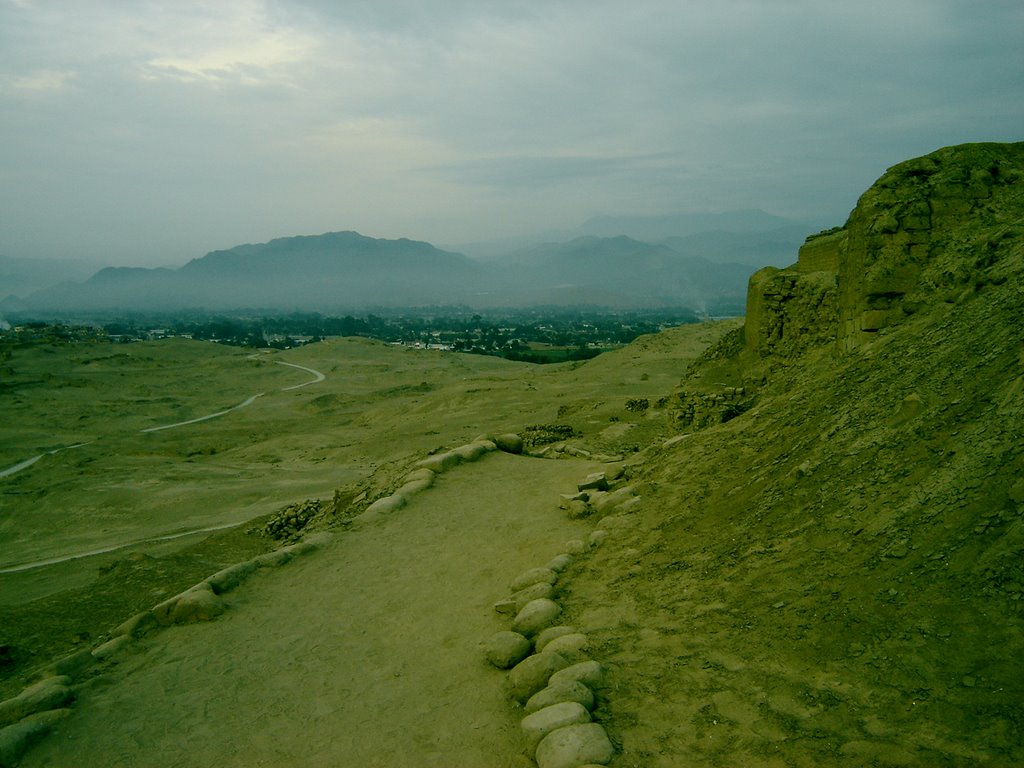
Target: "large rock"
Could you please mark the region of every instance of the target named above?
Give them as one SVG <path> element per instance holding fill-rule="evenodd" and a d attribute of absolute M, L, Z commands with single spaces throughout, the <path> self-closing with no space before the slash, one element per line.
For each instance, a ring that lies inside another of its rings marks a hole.
<path fill-rule="evenodd" d="M 594 693 L 586 686 L 576 680 L 563 680 L 554 684 L 550 684 L 530 697 L 525 705 L 525 712 L 529 714 L 554 704 L 569 701 L 578 703 L 588 710 L 593 710 L 595 703 Z"/>
<path fill-rule="evenodd" d="M 129 635 L 119 635 L 112 638 L 94 648 L 91 653 L 97 661 L 105 661 L 115 656 L 132 644 L 133 638 Z"/>
<path fill-rule="evenodd" d="M 590 503 L 596 512 L 603 515 L 611 514 L 613 511 L 635 496 L 635 489 L 631 486 L 624 486 L 601 496 Z"/>
<path fill-rule="evenodd" d="M 537 599 L 546 598 L 552 598 L 555 590 L 552 584 L 541 582 L 530 586 L 513 594 L 510 598 L 514 601 L 515 609 L 515 613 L 521 610 L 530 602 Z"/>
<path fill-rule="evenodd" d="M 509 694 L 518 702 L 524 703 L 536 693 L 546 687 L 552 675 L 568 666 L 569 661 L 555 653 L 543 653 L 527 657 L 511 670 L 508 677 Z"/>
<path fill-rule="evenodd" d="M 258 568 L 275 568 L 286 564 L 294 558 L 294 554 L 285 548 L 281 548 L 273 551 L 262 554 L 253 559 Z"/>
<path fill-rule="evenodd" d="M 576 633 L 577 631 L 574 627 L 566 625 L 560 625 L 547 628 L 538 633 L 534 640 L 534 650 L 539 653 L 544 650 L 547 644 L 559 637 Z"/>
<path fill-rule="evenodd" d="M 42 722 L 27 720 L 0 729 L 0 768 L 9 768 L 18 765 L 24 753 L 48 734 L 50 730 L 50 724 Z"/>
<path fill-rule="evenodd" d="M 573 633 L 560 636 L 549 641 L 543 648 L 544 652 L 556 652 L 575 663 L 587 660 L 589 641 L 587 635 L 580 633 Z"/>
<path fill-rule="evenodd" d="M 47 672 L 54 676 L 60 677 L 65 676 L 72 678 L 78 678 L 91 667 L 95 664 L 97 660 L 90 649 L 83 649 L 73 654 L 63 657 L 48 667 Z"/>
<path fill-rule="evenodd" d="M 573 559 L 571 555 L 563 553 L 550 560 L 544 567 L 560 574 L 571 564 Z"/>
<path fill-rule="evenodd" d="M 400 510 L 406 506 L 407 502 L 407 498 L 399 492 L 391 495 L 378 499 L 367 508 L 364 513 L 369 516 L 389 514 Z"/>
<path fill-rule="evenodd" d="M 553 623 L 561 613 L 561 607 L 552 600 L 547 598 L 540 598 L 529 602 L 520 610 L 513 622 L 512 630 L 529 637 L 533 636 Z"/>
<path fill-rule="evenodd" d="M 253 560 L 238 563 L 223 569 L 206 580 L 215 593 L 219 595 L 229 592 L 236 588 L 257 570 L 257 563 Z"/>
<path fill-rule="evenodd" d="M 74 699 L 74 694 L 69 685 L 71 681 L 69 677 L 50 677 L 25 689 L 17 696 L 0 703 L 0 727 L 13 724 L 32 714 L 62 707 Z M 563 661 L 561 668 L 569 662 Z"/>
<path fill-rule="evenodd" d="M 400 496 L 407 499 L 432 487 L 435 474 L 429 470 L 422 470 L 428 472 L 430 476 L 422 476 L 411 480 L 407 480 L 396 490 L 395 495 Z"/>
<path fill-rule="evenodd" d="M 592 689 L 599 689 L 604 686 L 605 678 L 605 669 L 599 662 L 591 660 L 577 663 L 567 667 L 554 674 L 550 681 L 551 685 L 560 684 L 564 681 L 577 681 Z"/>
<path fill-rule="evenodd" d="M 456 448 L 452 451 L 464 462 L 475 462 L 495 447 L 493 442 L 488 441 L 477 441 Z"/>
<path fill-rule="evenodd" d="M 581 723 L 587 723 L 591 720 L 589 711 L 577 702 L 561 702 L 544 708 L 529 714 L 521 720 L 521 728 L 526 745 L 527 754 L 533 756 L 540 741 L 550 733 L 560 728 Z"/>
<path fill-rule="evenodd" d="M 517 434 L 508 433 L 494 437 L 493 441 L 499 450 L 513 454 L 521 454 L 524 449 L 524 440 Z"/>
<path fill-rule="evenodd" d="M 589 475 L 577 485 L 578 491 L 587 491 L 591 490 L 602 491 L 607 491 L 609 487 L 607 476 L 604 472 L 597 472 Z"/>
<path fill-rule="evenodd" d="M 204 583 L 184 592 L 177 602 L 172 614 L 172 619 L 175 624 L 184 624 L 209 621 L 225 612 L 225 605 L 222 599 L 213 592 L 209 585 Z"/>
<path fill-rule="evenodd" d="M 415 466 L 428 469 L 438 474 L 448 471 L 458 466 L 462 460 L 460 456 L 452 451 L 443 453 L 435 454 L 417 462 Z"/>
<path fill-rule="evenodd" d="M 500 669 L 508 669 L 518 664 L 531 653 L 531 644 L 529 640 L 519 633 L 508 631 L 504 631 L 494 634 L 485 644 L 485 657 L 492 665 Z"/>
<path fill-rule="evenodd" d="M 543 567 L 532 568 L 520 574 L 510 582 L 509 586 L 512 591 L 516 592 L 538 583 L 554 584 L 558 578 L 558 574 L 553 570 Z"/>
<path fill-rule="evenodd" d="M 124 622 L 111 631 L 111 636 L 114 637 L 125 635 L 136 638 L 157 627 L 158 623 L 156 617 L 148 610 L 135 615 Z"/>
<path fill-rule="evenodd" d="M 583 723 L 564 727 L 553 731 L 543 738 L 537 747 L 535 758 L 539 768 L 578 768 L 588 764 L 607 765 L 614 755 L 615 750 L 602 726 L 596 723 Z"/>

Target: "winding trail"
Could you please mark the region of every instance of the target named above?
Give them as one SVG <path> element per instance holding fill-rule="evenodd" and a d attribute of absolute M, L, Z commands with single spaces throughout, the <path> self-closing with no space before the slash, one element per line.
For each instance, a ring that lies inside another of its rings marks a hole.
<path fill-rule="evenodd" d="M 1 471 L 0 472 L 0 478 L 6 477 L 14 474 L 31 466 L 47 455 L 54 455 L 62 451 L 84 446 L 90 443 L 78 443 L 73 445 L 55 449 L 46 452 L 30 458 Z"/>
<path fill-rule="evenodd" d="M 260 393 L 251 397 L 237 405 L 219 412 L 188 420 L 176 423 L 143 429 L 139 432 L 146 433 L 155 432 L 179 427 L 197 423 L 213 419 L 227 414 L 233 411 L 246 407 L 266 393 Z"/>
<path fill-rule="evenodd" d="M 217 418 L 250 405 L 266 393 L 259 393 L 232 407 L 215 413 L 176 423 L 141 429 L 140 433 L 152 433 L 198 423 Z M 0 471 L 0 478 L 5 478 L 30 467 L 46 456 L 55 454 L 61 451 L 82 446 L 90 443 L 81 443 L 56 449 L 34 456 Z M 326 375 L 316 369 L 282 361 L 274 361 L 278 364 L 306 371 L 315 377 L 311 380 L 283 388 L 279 391 L 285 392 L 305 387 L 326 380 Z"/>
<path fill-rule="evenodd" d="M 135 546 L 174 540 L 204 533 L 209 533 L 236 527 L 248 521 L 224 524 L 196 529 L 192 529 L 182 532 L 143 539 L 64 556 L 21 564 L 0 569 L 0 575 L 22 572 L 38 568 L 116 551 Z"/>
<path fill-rule="evenodd" d="M 280 361 L 274 361 L 278 364 L 295 368 L 314 374 L 314 379 L 295 385 L 283 388 L 281 391 L 289 391 L 305 387 L 322 381 L 326 379 L 326 375 L 315 369 L 291 363 Z"/>

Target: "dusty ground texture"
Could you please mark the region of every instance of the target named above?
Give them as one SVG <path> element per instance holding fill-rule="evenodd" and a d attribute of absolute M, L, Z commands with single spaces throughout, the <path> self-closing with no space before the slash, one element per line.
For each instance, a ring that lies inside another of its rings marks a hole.
<path fill-rule="evenodd" d="M 518 724 L 503 688 L 505 674 L 484 663 L 481 641 L 508 624 L 490 606 L 506 595 L 511 577 L 560 553 L 565 541 L 588 533 L 587 523 L 569 521 L 558 509 L 553 490 L 571 491 L 596 465 L 581 461 L 551 461 L 495 454 L 444 475 L 402 511 L 339 536 L 325 548 L 247 583 L 231 596 L 229 612 L 207 625 L 173 628 L 155 636 L 113 672 L 80 689 L 75 714 L 22 765 L 139 766 L 389 766 L 514 765 L 519 746 Z"/>

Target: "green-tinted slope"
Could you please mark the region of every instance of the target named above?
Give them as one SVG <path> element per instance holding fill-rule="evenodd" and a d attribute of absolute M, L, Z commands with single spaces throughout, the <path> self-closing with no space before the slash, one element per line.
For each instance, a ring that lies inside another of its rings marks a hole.
<path fill-rule="evenodd" d="M 1024 620 L 1024 350 L 1021 319 L 1024 308 L 1024 244 L 1019 236 L 1020 198 L 1016 179 L 976 217 L 942 233 L 948 246 L 934 251 L 918 272 L 927 279 L 941 265 L 968 261 L 959 287 L 924 300 L 921 282 L 908 286 L 916 311 L 861 339 L 853 352 L 841 353 L 827 341 L 798 355 L 776 359 L 747 352 L 731 359 L 710 356 L 679 389 L 684 392 L 709 391 L 716 376 L 754 384 L 738 398 L 747 411 L 705 429 L 683 424 L 684 439 L 653 450 L 632 478 L 646 496 L 643 511 L 591 563 L 599 583 L 577 582 L 575 621 L 599 636 L 614 676 L 604 717 L 623 746 L 617 765 L 819 766 L 824 765 L 1014 765 L 1024 763 Z M 969 165 L 974 151 L 944 151 L 943 162 Z"/>

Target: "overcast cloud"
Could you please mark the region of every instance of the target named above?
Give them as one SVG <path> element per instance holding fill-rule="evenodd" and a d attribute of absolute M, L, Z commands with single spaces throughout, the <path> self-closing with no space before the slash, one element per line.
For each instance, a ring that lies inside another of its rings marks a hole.
<path fill-rule="evenodd" d="M 348 229 L 379 237 L 404 237 L 450 243 L 575 226 L 594 214 L 656 214 L 760 208 L 779 215 L 843 221 L 860 193 L 891 164 L 953 143 L 1024 140 L 1024 5 L 1018 0 L 786 0 L 474 1 L 185 0 L 0 0 L 0 253 L 20 257 L 77 257 L 117 264 L 176 265 L 216 248 L 282 236 Z"/>

